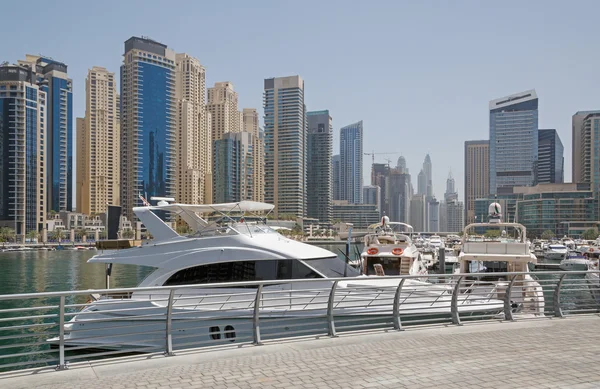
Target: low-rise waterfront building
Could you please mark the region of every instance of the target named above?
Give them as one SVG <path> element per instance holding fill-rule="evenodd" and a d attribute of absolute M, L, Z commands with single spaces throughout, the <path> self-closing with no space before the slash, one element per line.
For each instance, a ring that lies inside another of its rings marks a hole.
<path fill-rule="evenodd" d="M 352 223 L 354 228 L 359 229 L 365 229 L 370 225 L 379 222 L 379 212 L 376 205 L 370 204 L 351 204 L 347 201 L 343 200 L 333 201 L 333 218 L 334 222 Z"/>

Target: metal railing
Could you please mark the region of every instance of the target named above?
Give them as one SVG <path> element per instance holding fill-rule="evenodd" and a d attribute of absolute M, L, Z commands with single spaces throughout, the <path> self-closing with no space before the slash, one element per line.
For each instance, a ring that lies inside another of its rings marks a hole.
<path fill-rule="evenodd" d="M 386 328 L 403 331 L 407 326 L 425 324 L 449 324 L 460 325 L 471 320 L 502 320 L 509 321 L 600 312 L 600 271 L 559 271 L 555 272 L 469 274 L 369 277 L 224 283 L 180 286 L 0 295 L 0 371 L 43 366 L 64 370 L 72 362 L 138 353 L 161 353 L 171 357 L 178 351 L 201 348 L 210 349 L 263 343 L 298 336 L 336 336 L 342 332 Z M 505 282 L 491 283 L 486 280 L 491 275 L 502 278 Z"/>

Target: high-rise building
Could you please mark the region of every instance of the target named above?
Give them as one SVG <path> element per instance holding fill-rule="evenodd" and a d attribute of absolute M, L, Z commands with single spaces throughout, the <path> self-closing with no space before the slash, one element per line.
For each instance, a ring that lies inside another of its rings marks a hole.
<path fill-rule="evenodd" d="M 406 160 L 404 156 L 400 156 L 397 161 L 397 168 L 400 173 L 404 174 L 408 174 L 409 173 L 409 169 L 408 171 Z"/>
<path fill-rule="evenodd" d="M 446 220 L 447 224 L 446 232 L 452 232 L 457 233 L 463 230 L 464 226 L 464 204 L 456 199 L 447 202 L 445 206 L 447 216 Z"/>
<path fill-rule="evenodd" d="M 358 204 L 362 203 L 363 172 L 363 122 L 361 121 L 341 128 L 340 133 L 340 156 L 341 160 L 340 167 L 340 180 L 341 196 L 342 200 L 346 200 L 350 203 Z"/>
<path fill-rule="evenodd" d="M 47 161 L 46 157 L 47 123 L 47 95 L 43 86 L 38 85 L 35 72 L 26 67 L 10 65 L 0 65 L 0 226 L 13 228 L 19 241 L 23 242 L 28 231 L 41 232 L 45 231 L 46 202 L 47 198 L 46 183 Z"/>
<path fill-rule="evenodd" d="M 85 118 L 77 118 L 76 124 L 77 136 L 76 207 L 78 212 L 88 215 L 106 213 L 108 205 L 120 205 L 120 134 L 119 111 L 119 98 L 116 87 L 115 74 L 102 67 L 94 67 L 89 70 L 86 80 L 86 109 Z"/>
<path fill-rule="evenodd" d="M 257 110 L 253 108 L 243 108 L 242 115 L 243 131 L 252 134 L 252 154 L 253 166 L 252 170 L 253 178 L 252 180 L 254 185 L 248 199 L 253 201 L 264 202 L 265 184 L 265 167 L 264 144 L 264 134 L 259 126 L 259 118 Z"/>
<path fill-rule="evenodd" d="M 455 189 L 455 181 L 452 175 L 451 171 L 450 170 L 446 183 L 446 191 L 444 195 L 444 201 L 447 202 L 458 199 L 458 194 Z"/>
<path fill-rule="evenodd" d="M 581 136 L 583 121 L 591 114 L 600 114 L 600 110 L 595 111 L 579 111 L 572 116 L 572 183 L 578 183 L 583 182 L 581 177 L 582 173 L 582 153 L 581 147 L 582 141 Z"/>
<path fill-rule="evenodd" d="M 212 137 L 212 141 L 222 139 L 224 134 L 230 132 L 240 132 L 243 124 L 240 119 L 240 113 L 238 110 L 238 94 L 234 90 L 232 82 L 219 82 L 215 83 L 214 87 L 208 89 L 208 109 L 211 114 Z"/>
<path fill-rule="evenodd" d="M 409 174 L 403 173 L 398 169 L 391 169 L 390 173 L 386 181 L 386 197 L 388 200 L 388 209 L 386 213 L 389 217 L 391 221 L 409 223 L 411 191 L 411 178 Z"/>
<path fill-rule="evenodd" d="M 332 156 L 332 200 L 341 200 L 340 177 L 340 172 L 341 158 L 339 154 Z"/>
<path fill-rule="evenodd" d="M 426 183 L 426 196 L 430 198 L 433 197 L 432 171 L 432 164 L 431 159 L 429 154 L 427 154 L 424 160 L 423 167 L 423 171 L 425 175 Z"/>
<path fill-rule="evenodd" d="M 489 195 L 489 140 L 465 141 L 465 166 L 464 171 L 465 177 L 464 181 L 465 185 L 465 217 L 467 224 L 475 222 L 475 200 L 479 198 L 487 198 Z"/>
<path fill-rule="evenodd" d="M 564 148 L 556 129 L 540 129 L 538 132 L 538 159 L 536 183 L 564 183 Z"/>
<path fill-rule="evenodd" d="M 413 228 L 415 232 L 426 232 L 426 227 L 427 223 L 426 218 L 426 211 L 427 203 L 426 196 L 421 194 L 417 194 L 411 198 L 410 205 L 410 224 Z"/>
<path fill-rule="evenodd" d="M 417 177 L 417 194 L 420 195 L 427 195 L 427 178 L 425 173 L 423 169 L 421 169 Z"/>
<path fill-rule="evenodd" d="M 489 158 L 490 180 L 489 188 L 491 194 L 500 194 L 508 192 L 513 186 L 530 186 L 534 184 L 538 160 L 538 98 L 534 89 L 490 101 L 489 107 L 490 113 L 490 143 Z"/>
<path fill-rule="evenodd" d="M 250 192 L 254 189 L 253 158 L 253 135 L 248 132 L 229 132 L 224 134 L 222 138 L 213 142 L 214 188 L 213 198 L 216 203 L 238 202 L 244 200 L 249 200 L 253 197 Z"/>
<path fill-rule="evenodd" d="M 313 111 L 307 113 L 308 131 L 307 160 L 311 162 L 307 164 L 307 216 L 310 218 L 315 218 L 324 223 L 331 223 L 332 217 L 332 166 L 333 132 L 332 119 L 327 109 L 323 111 Z"/>
<path fill-rule="evenodd" d="M 177 106 L 175 90 L 176 78 L 176 57 L 174 52 L 165 45 L 147 38 L 132 37 L 124 43 L 124 61 L 121 67 L 121 167 L 121 203 L 124 213 L 130 221 L 134 218 L 132 207 L 142 204 L 138 194 L 145 194 L 148 200 L 151 196 L 170 197 L 176 193 L 175 183 L 176 150 L 177 134 L 176 130 L 177 120 L 176 116 Z"/>
<path fill-rule="evenodd" d="M 205 99 L 206 90 L 205 69 L 199 60 L 187 54 L 176 54 L 175 88 L 176 110 L 176 137 L 177 143 L 175 179 L 173 194 L 178 202 L 188 204 L 203 204 L 212 202 L 212 150 L 211 117 L 207 110 Z"/>
<path fill-rule="evenodd" d="M 363 187 L 363 204 L 367 204 L 376 205 L 378 210 L 381 212 L 381 187 L 372 185 L 368 185 Z"/>
<path fill-rule="evenodd" d="M 590 183 L 592 191 L 596 193 L 600 192 L 600 179 L 599 175 L 600 169 L 600 110 L 586 114 L 581 120 L 578 132 L 579 144 L 579 159 L 577 162 L 579 169 L 577 176 L 578 181 L 582 183 Z"/>
<path fill-rule="evenodd" d="M 48 211 L 73 211 L 73 188 L 72 184 L 73 172 L 73 120 L 72 97 L 72 81 L 67 74 L 67 65 L 49 58 L 36 55 L 26 55 L 26 60 L 19 61 L 19 65 L 29 67 L 35 74 L 35 81 L 46 94 L 47 110 L 45 117 L 47 128 L 46 134 L 47 144 L 46 154 L 47 164 L 46 206 Z"/>
<path fill-rule="evenodd" d="M 304 83 L 300 76 L 283 77 L 264 79 L 264 115 L 265 137 L 265 202 L 275 205 L 274 216 L 285 214 L 300 216 L 305 216 L 306 194 L 306 168 L 307 134 L 306 111 L 304 103 Z"/>
<path fill-rule="evenodd" d="M 428 211 L 427 212 L 428 221 L 427 232 L 440 232 L 439 225 L 439 208 L 440 202 L 435 199 L 435 197 L 427 202 Z"/>
<path fill-rule="evenodd" d="M 372 166 L 371 180 L 372 184 L 381 188 L 381 203 L 380 210 L 381 214 L 390 215 L 390 202 L 387 196 L 387 182 L 390 175 L 391 170 L 389 164 L 375 163 Z"/>

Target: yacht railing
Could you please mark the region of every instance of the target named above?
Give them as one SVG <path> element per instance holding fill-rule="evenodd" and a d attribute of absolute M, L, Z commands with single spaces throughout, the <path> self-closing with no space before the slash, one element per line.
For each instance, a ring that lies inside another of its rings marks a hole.
<path fill-rule="evenodd" d="M 600 271 L 554 271 L 528 273 L 493 273 L 494 278 L 503 277 L 503 284 L 491 283 L 486 279 L 490 274 L 465 274 L 369 277 L 241 282 L 163 287 L 131 288 L 0 295 L 0 370 L 43 368 L 67 369 L 69 365 L 93 359 L 152 353 L 172 356 L 183 351 L 248 346 L 280 341 L 285 338 L 331 336 L 362 330 L 387 329 L 402 330 L 417 325 L 460 325 L 473 320 L 491 320 L 510 321 L 595 313 L 600 312 Z M 531 279 L 527 274 L 534 277 L 544 298 L 543 315 L 538 315 L 542 300 L 531 297 Z M 515 295 L 524 297 L 515 301 Z M 122 298 L 104 298 L 117 295 Z"/>

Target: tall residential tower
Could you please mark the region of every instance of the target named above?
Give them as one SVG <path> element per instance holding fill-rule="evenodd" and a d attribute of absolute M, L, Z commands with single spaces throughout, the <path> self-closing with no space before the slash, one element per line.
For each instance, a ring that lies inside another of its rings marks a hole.
<path fill-rule="evenodd" d="M 105 213 L 108 205 L 120 205 L 120 144 L 119 99 L 116 88 L 115 74 L 102 67 L 94 67 L 88 71 L 88 76 L 86 80 L 86 109 L 85 118 L 77 118 L 77 161 L 76 184 L 76 205 L 77 211 L 88 215 Z"/>
<path fill-rule="evenodd" d="M 307 160 L 311 162 L 307 164 L 307 216 L 318 220 L 323 223 L 331 223 L 332 215 L 332 164 L 333 134 L 332 119 L 327 109 L 323 111 L 313 111 L 307 113 L 308 133 Z"/>
<path fill-rule="evenodd" d="M 340 189 L 341 200 L 346 200 L 350 203 L 358 204 L 362 203 L 363 171 L 363 121 L 359 122 L 340 128 Z"/>
<path fill-rule="evenodd" d="M 467 224 L 475 222 L 475 200 L 479 198 L 485 198 L 489 196 L 489 176 L 490 172 L 489 165 L 489 140 L 465 141 L 465 163 L 464 172 L 465 176 L 464 180 L 465 186 L 465 219 Z"/>
<path fill-rule="evenodd" d="M 242 112 L 242 131 L 252 134 L 252 177 L 253 188 L 248 188 L 248 200 L 264 202 L 265 190 L 265 166 L 264 143 L 264 134 L 259 125 L 259 118 L 257 110 L 254 108 L 244 108 Z"/>
<path fill-rule="evenodd" d="M 306 166 L 307 136 L 306 110 L 304 102 L 304 82 L 300 76 L 283 77 L 264 79 L 264 115 L 265 137 L 265 201 L 275 205 L 275 217 L 284 214 L 299 216 L 304 216 L 306 208 Z"/>
<path fill-rule="evenodd" d="M 149 197 L 153 196 L 170 197 L 176 193 L 174 188 L 176 132 L 177 120 L 176 116 L 177 108 L 175 91 L 176 71 L 176 54 L 165 45 L 147 38 L 132 37 L 125 42 L 124 61 L 121 70 L 121 202 L 125 216 L 133 220 L 133 207 L 142 203 L 137 195 L 144 194 Z"/>
<path fill-rule="evenodd" d="M 564 148 L 556 129 L 540 129 L 538 132 L 538 158 L 536 184 L 545 183 L 564 183 Z"/>

